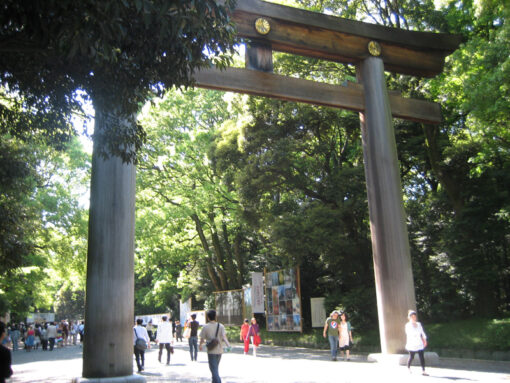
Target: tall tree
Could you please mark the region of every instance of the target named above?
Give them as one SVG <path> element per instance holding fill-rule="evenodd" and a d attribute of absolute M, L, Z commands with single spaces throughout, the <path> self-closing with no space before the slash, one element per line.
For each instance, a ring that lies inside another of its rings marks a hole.
<path fill-rule="evenodd" d="M 216 138 L 220 131 L 226 131 L 235 122 L 230 119 L 240 118 L 241 110 L 235 110 L 221 93 L 197 90 L 184 92 L 174 90 L 147 112 L 142 122 L 150 138 L 149 143 L 145 146 L 140 159 L 138 184 L 139 188 L 138 236 L 139 262 L 145 266 L 138 268 L 139 281 L 144 276 L 159 286 L 164 282 L 176 293 L 177 284 L 184 296 L 190 292 L 185 286 L 197 278 L 203 285 L 195 294 L 199 296 L 215 291 L 241 288 L 246 278 L 245 271 L 247 265 L 246 248 L 248 244 L 239 212 L 240 208 L 235 190 L 229 188 L 217 171 L 210 153 L 214 148 Z M 155 201 L 159 209 L 154 210 Z M 149 264 L 157 266 L 152 269 Z"/>
<path fill-rule="evenodd" d="M 0 282 L 0 294 L 4 293 L 10 312 L 18 319 L 24 318 L 26 313 L 35 309 L 51 311 L 56 294 L 65 279 L 74 284 L 76 288 L 84 288 L 85 253 L 86 247 L 86 215 L 83 206 L 79 206 L 78 199 L 86 192 L 88 179 L 88 155 L 82 152 L 80 143 L 76 140 L 64 146 L 63 151 L 55 151 L 53 147 L 33 143 L 29 144 L 15 138 L 4 135 L 2 141 L 2 155 L 6 160 L 0 166 L 0 173 L 8 178 L 1 183 L 0 208 L 6 209 L 1 232 L 0 250 L 3 272 Z"/>

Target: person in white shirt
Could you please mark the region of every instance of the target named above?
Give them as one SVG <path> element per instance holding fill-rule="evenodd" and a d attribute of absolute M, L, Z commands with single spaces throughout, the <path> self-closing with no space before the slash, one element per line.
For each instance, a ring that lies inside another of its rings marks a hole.
<path fill-rule="evenodd" d="M 50 350 L 51 351 L 53 351 L 55 345 L 55 341 L 57 337 L 57 329 L 55 323 L 56 322 L 51 322 L 47 329 L 47 337 L 49 342 Z"/>
<path fill-rule="evenodd" d="M 144 363 L 145 359 L 144 357 L 145 351 L 139 349 L 135 347 L 137 338 L 141 338 L 145 340 L 148 348 L 150 349 L 150 340 L 146 329 L 142 325 L 144 320 L 140 319 L 136 320 L 137 325 L 133 329 L 133 340 L 134 352 L 137 365 L 138 369 L 138 373 L 144 370 Z"/>
<path fill-rule="evenodd" d="M 408 315 L 408 322 L 405 326 L 405 331 L 407 339 L 406 344 L 406 349 L 409 353 L 409 358 L 407 364 L 409 372 L 411 372 L 410 367 L 416 353 L 418 353 L 422 370 L 423 375 L 428 375 L 425 371 L 424 349 L 427 345 L 427 338 L 425 333 L 420 322 L 417 321 L 417 313 L 413 310 L 409 310 Z"/>
<path fill-rule="evenodd" d="M 162 322 L 158 324 L 157 331 L 156 341 L 159 345 L 159 351 L 158 360 L 161 364 L 161 360 L 163 348 L 166 348 L 167 354 L 167 365 L 170 364 L 170 357 L 172 349 L 171 345 L 172 339 L 172 327 L 171 323 L 167 320 L 167 316 L 162 316 Z"/>
<path fill-rule="evenodd" d="M 79 330 L 79 326 L 77 322 L 76 321 L 74 322 L 70 322 L 70 331 L 72 338 L 73 345 L 76 345 L 77 343 L 77 338 Z"/>

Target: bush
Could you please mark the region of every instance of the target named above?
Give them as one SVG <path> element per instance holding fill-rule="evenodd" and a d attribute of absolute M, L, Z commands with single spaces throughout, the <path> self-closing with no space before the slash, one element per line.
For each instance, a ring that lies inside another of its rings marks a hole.
<path fill-rule="evenodd" d="M 444 323 L 430 324 L 422 323 L 429 339 L 429 346 L 432 351 L 443 349 L 506 351 L 510 350 L 510 318 L 505 319 L 473 319 Z M 314 328 L 303 333 L 279 332 L 269 332 L 261 330 L 262 343 L 267 344 L 283 346 L 319 348 L 329 348 L 329 344 L 323 337 L 323 328 Z M 380 352 L 380 340 L 378 328 L 358 331 L 353 327 L 353 334 L 356 352 Z M 227 332 L 228 338 L 233 342 L 240 342 L 239 337 L 240 327 L 228 327 Z"/>
<path fill-rule="evenodd" d="M 472 319 L 452 322 L 448 323 L 432 324 L 428 325 L 424 323 L 424 328 L 430 341 L 429 342 L 431 348 L 482 350 L 505 351 L 510 350 L 510 318 L 505 319 Z"/>

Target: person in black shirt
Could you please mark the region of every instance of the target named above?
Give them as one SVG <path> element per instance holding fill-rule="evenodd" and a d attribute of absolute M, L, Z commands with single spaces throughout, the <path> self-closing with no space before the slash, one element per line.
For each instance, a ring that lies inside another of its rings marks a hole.
<path fill-rule="evenodd" d="M 191 317 L 192 321 L 189 324 L 190 330 L 189 344 L 191 359 L 193 361 L 197 361 L 198 347 L 198 333 L 199 323 L 196 319 L 196 314 L 192 314 Z"/>
<path fill-rule="evenodd" d="M 11 360 L 11 354 L 9 349 L 2 345 L 2 343 L 7 334 L 6 331 L 6 327 L 4 323 L 0 321 L 0 383 L 5 383 L 5 379 L 10 377 L 12 375 Z"/>
<path fill-rule="evenodd" d="M 175 335 L 176 341 L 178 341 L 182 342 L 183 340 L 182 335 L 182 331 L 183 329 L 181 324 L 179 320 L 176 320 L 175 323 Z"/>

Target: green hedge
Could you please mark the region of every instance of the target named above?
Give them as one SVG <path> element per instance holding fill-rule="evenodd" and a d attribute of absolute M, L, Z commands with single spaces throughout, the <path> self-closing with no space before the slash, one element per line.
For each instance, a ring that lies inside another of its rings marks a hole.
<path fill-rule="evenodd" d="M 329 343 L 323 336 L 323 329 L 313 329 L 304 332 L 304 334 L 288 332 L 268 332 L 264 330 L 261 330 L 261 336 L 263 344 L 268 344 L 282 346 L 315 348 L 322 349 L 329 349 Z M 357 350 L 367 349 L 367 352 L 376 351 L 380 344 L 378 332 L 376 331 L 367 332 L 363 334 L 358 334 L 353 330 L 354 341 L 359 349 Z M 236 342 L 241 342 L 239 336 L 240 328 L 236 327 L 227 327 L 227 333 L 229 340 Z"/>
<path fill-rule="evenodd" d="M 429 339 L 429 344 L 431 348 L 444 348 L 442 349 L 455 348 L 473 350 L 482 350 L 505 351 L 510 350 L 510 318 L 505 319 L 472 319 L 440 324 L 423 324 Z"/>
<path fill-rule="evenodd" d="M 472 319 L 447 323 L 430 324 L 422 323 L 429 339 L 429 346 L 431 350 L 444 349 L 475 350 L 504 351 L 510 351 L 510 318 L 505 319 Z M 302 333 L 273 332 L 261 331 L 262 340 L 264 344 L 299 347 L 321 348 L 328 349 L 330 344 L 322 336 L 322 329 L 314 329 Z M 357 352 L 379 352 L 380 344 L 378 330 L 366 331 L 358 334 L 354 327 L 353 332 Z M 229 340 L 240 342 L 239 337 L 240 327 L 231 327 L 227 329 Z"/>

